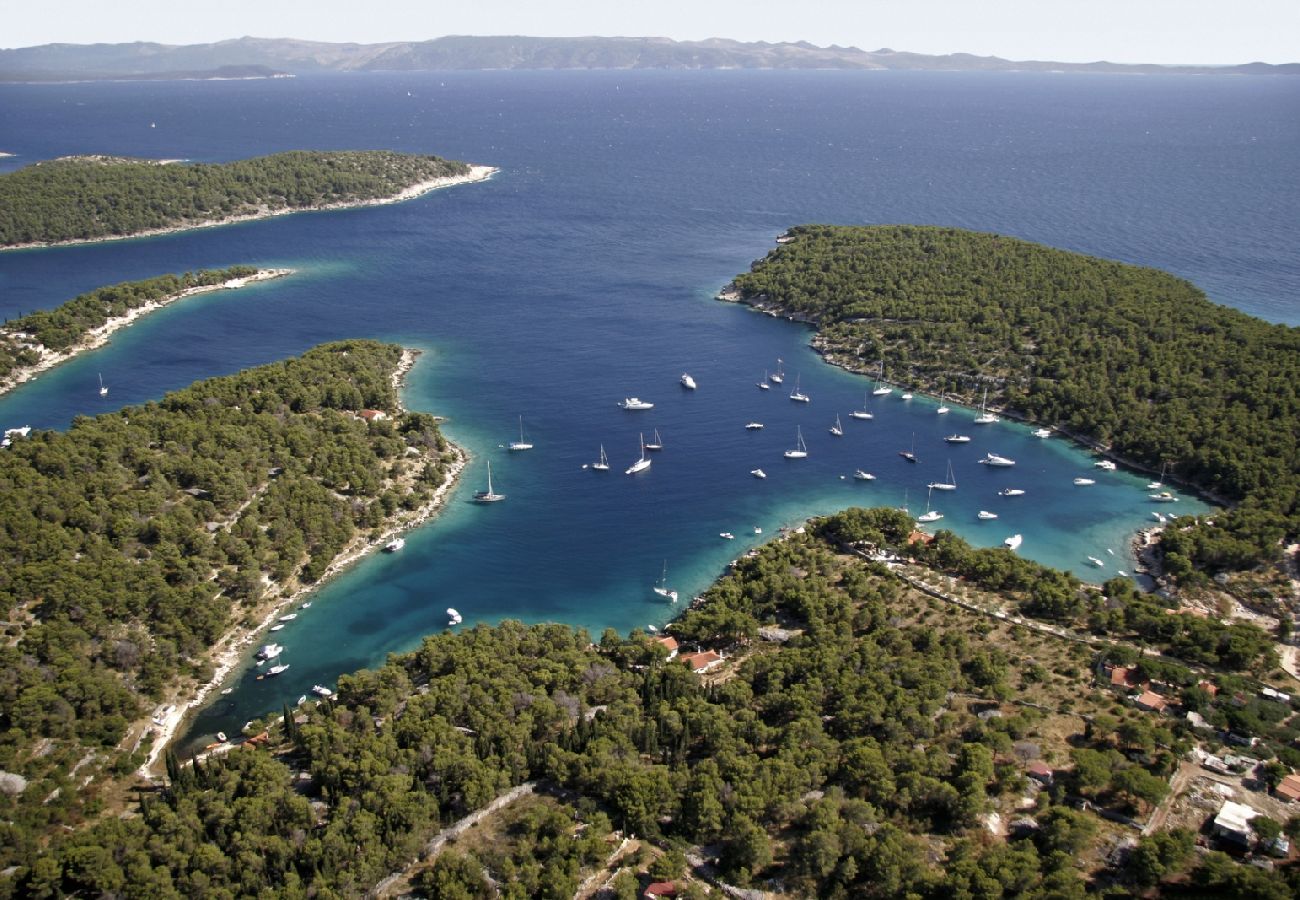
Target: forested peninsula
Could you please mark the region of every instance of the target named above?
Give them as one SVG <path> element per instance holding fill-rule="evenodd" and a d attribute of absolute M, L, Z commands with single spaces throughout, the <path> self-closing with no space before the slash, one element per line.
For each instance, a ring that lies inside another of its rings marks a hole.
<path fill-rule="evenodd" d="M 125 781 L 177 724 L 185 706 L 237 657 L 256 627 L 342 560 L 371 548 L 431 512 L 462 465 L 463 454 L 443 438 L 432 415 L 401 410 L 397 382 L 413 357 L 398 347 L 364 340 L 317 347 L 301 357 L 201 382 L 151 403 L 76 421 L 66 432 L 36 431 L 0 451 L 0 589 L 5 617 L 0 669 L 0 870 L 27 859 L 53 832 L 120 804 Z"/>
<path fill-rule="evenodd" d="M 805 225 L 792 228 L 779 245 L 725 290 L 723 296 L 775 314 L 806 320 L 818 329 L 813 344 L 832 362 L 856 371 L 872 371 L 883 359 L 889 380 L 977 405 L 983 390 L 1008 413 L 1065 430 L 1153 473 L 1168 465 L 1171 477 L 1235 505 L 1194 527 L 1165 533 L 1166 573 L 1185 582 L 1204 581 L 1210 574 L 1275 562 L 1300 531 L 1300 329 L 1271 324 L 1209 301 L 1197 287 L 1165 272 L 1072 253 L 1005 236 L 938 227 Z"/>
<path fill-rule="evenodd" d="M 1269 660 L 1225 659 L 1194 668 L 1147 653 L 1135 637 L 1171 618 L 1118 581 L 1100 592 L 999 549 L 974 551 L 943 531 L 930 546 L 912 543 L 912 517 L 895 510 L 851 510 L 749 553 L 674 626 L 672 640 L 605 632 L 598 641 L 565 626 L 506 623 L 428 637 L 418 650 L 339 680 L 337 695 L 269 718 L 265 735 L 190 764 L 169 757 L 167 782 L 142 796 L 136 815 L 108 817 L 39 848 L 31 841 L 9 841 L 10 893 L 23 895 L 262 896 L 574 897 L 583 885 L 600 898 L 633 898 L 652 879 L 673 880 L 677 897 L 701 897 L 721 884 L 772 889 L 790 897 L 1083 898 L 1088 892 L 1286 898 L 1297 891 L 1296 868 L 1267 871 L 1194 847 L 1205 814 L 1194 799 L 1169 797 L 1169 780 L 1194 748 L 1227 752 L 1216 728 L 1259 736 L 1248 761 L 1267 763 L 1269 784 L 1295 765 L 1296 703 L 1258 697 L 1261 682 L 1237 666 L 1268 672 Z M 1093 642 L 1012 618 L 1031 611 L 1040 584 L 1050 583 L 1085 607 L 1120 612 L 1130 623 Z M 1241 777 L 1226 779 L 1263 810 L 1247 839 L 1253 847 L 1300 826 L 1283 805 Z M 1157 686 L 1172 706 L 1199 711 L 1202 727 L 1133 702 L 1137 684 Z M 1014 578 L 997 592 L 960 583 L 948 569 Z M 507 805 L 484 820 L 462 818 L 500 797 Z"/>
<path fill-rule="evenodd" d="M 437 188 L 487 178 L 497 170 L 432 156 L 404 154 L 388 151 L 292 151 L 221 164 L 194 164 L 100 156 L 72 157 L 38 163 L 0 176 L 0 249 L 93 241 L 148 235 L 303 211 L 377 204 L 408 199 Z"/>
<path fill-rule="evenodd" d="M 232 289 L 289 274 L 288 269 L 260 269 L 249 266 L 233 266 L 222 270 L 204 270 L 178 275 L 172 274 L 100 288 L 78 296 L 51 310 L 43 310 L 5 322 L 0 328 L 0 394 L 73 357 L 103 345 L 116 330 L 131 324 L 139 317 L 183 298 L 213 290 Z"/>

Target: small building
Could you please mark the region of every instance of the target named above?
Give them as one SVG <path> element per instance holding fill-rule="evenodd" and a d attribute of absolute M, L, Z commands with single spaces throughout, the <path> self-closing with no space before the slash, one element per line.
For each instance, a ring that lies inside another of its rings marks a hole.
<path fill-rule="evenodd" d="M 385 421 L 388 417 L 386 413 L 380 410 L 370 409 L 364 409 L 359 412 L 358 416 L 367 422 Z"/>
<path fill-rule="evenodd" d="M 1149 690 L 1147 690 L 1134 700 L 1135 704 L 1141 708 L 1156 712 L 1162 712 L 1168 707 L 1168 701 L 1163 697 Z"/>
<path fill-rule="evenodd" d="M 1251 807 L 1229 800 L 1224 803 L 1213 822 L 1213 834 L 1249 849 L 1253 839 L 1253 832 L 1249 822 L 1260 814 Z"/>
<path fill-rule="evenodd" d="M 1115 687 L 1125 688 L 1134 686 L 1133 674 L 1136 670 L 1132 667 L 1128 667 L 1116 666 L 1110 670 L 1110 684 Z"/>
<path fill-rule="evenodd" d="M 668 659 L 671 660 L 678 656 L 678 650 L 679 646 L 677 641 L 671 636 L 664 636 L 654 639 L 654 642 L 665 648 L 668 652 Z"/>
<path fill-rule="evenodd" d="M 663 898 L 674 898 L 678 895 L 674 882 L 653 882 L 644 889 L 643 896 L 646 900 L 663 900 Z"/>
<path fill-rule="evenodd" d="M 713 650 L 681 655 L 680 660 L 684 662 L 695 672 L 700 673 L 707 672 L 721 664 L 725 660 Z"/>
<path fill-rule="evenodd" d="M 1289 774 L 1279 782 L 1274 791 L 1275 795 L 1288 802 L 1295 802 L 1300 800 L 1300 775 L 1294 774 Z"/>
<path fill-rule="evenodd" d="M 1027 767 L 1027 775 L 1045 785 L 1052 785 L 1054 778 L 1054 772 L 1052 768 L 1044 762 L 1040 760 L 1036 760 Z"/>
<path fill-rule="evenodd" d="M 1212 697 L 1216 697 L 1219 689 L 1214 683 L 1207 680 L 1200 680 L 1196 686 Z"/>

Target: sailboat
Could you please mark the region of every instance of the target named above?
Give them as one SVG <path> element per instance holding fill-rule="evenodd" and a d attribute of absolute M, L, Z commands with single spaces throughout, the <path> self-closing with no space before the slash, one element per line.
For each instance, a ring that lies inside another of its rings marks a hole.
<path fill-rule="evenodd" d="M 808 395 L 802 393 L 800 389 L 800 376 L 796 375 L 796 386 L 794 391 L 790 395 L 790 399 L 797 402 L 810 402 L 810 399 Z"/>
<path fill-rule="evenodd" d="M 1147 484 L 1145 488 L 1152 490 L 1159 490 L 1163 488 L 1163 478 L 1165 477 L 1166 465 L 1163 461 L 1159 477 L 1154 481 Z"/>
<path fill-rule="evenodd" d="M 866 395 L 864 395 L 863 409 L 851 411 L 850 416 L 853 418 L 865 420 L 869 420 L 873 418 L 873 413 L 866 408 L 867 404 Z"/>
<path fill-rule="evenodd" d="M 987 411 L 986 405 L 987 397 L 987 386 L 984 391 L 983 398 L 981 404 L 981 414 L 974 419 L 974 424 L 992 424 L 1000 421 L 999 417 Z"/>
<path fill-rule="evenodd" d="M 102 377 L 102 372 L 99 375 L 99 396 L 106 396 L 108 393 L 108 388 L 104 385 Z"/>
<path fill-rule="evenodd" d="M 839 415 L 837 414 L 835 423 L 829 430 L 830 433 L 835 436 L 843 436 L 843 430 Z"/>
<path fill-rule="evenodd" d="M 645 450 L 657 451 L 662 450 L 664 445 L 657 429 L 655 429 L 653 441 L 644 445 Z"/>
<path fill-rule="evenodd" d="M 640 441 L 641 447 L 641 455 L 638 461 L 634 462 L 629 468 L 625 470 L 625 474 L 632 475 L 649 468 L 651 464 L 652 460 L 645 455 L 646 446 L 644 441 L 644 437 L 642 432 Z"/>
<path fill-rule="evenodd" d="M 936 410 L 936 414 L 942 415 L 947 414 L 950 410 L 948 406 L 944 402 L 946 394 L 941 391 L 940 404 Z"/>
<path fill-rule="evenodd" d="M 947 464 L 946 481 L 942 482 L 936 482 L 928 484 L 928 488 L 946 491 L 956 490 L 955 476 L 950 459 Z"/>
<path fill-rule="evenodd" d="M 914 452 L 915 444 L 915 432 L 912 435 L 912 441 L 911 450 L 905 451 L 900 451 L 898 454 L 911 463 L 916 463 L 917 459 Z"/>
<path fill-rule="evenodd" d="M 510 442 L 507 448 L 511 451 L 524 451 L 533 449 L 533 444 L 525 441 L 522 420 L 522 416 L 519 417 L 520 436 L 519 440 Z"/>
<path fill-rule="evenodd" d="M 755 384 L 761 390 L 770 390 L 770 385 L 767 383 L 769 378 L 767 370 L 765 370 L 761 381 Z"/>
<path fill-rule="evenodd" d="M 473 501 L 481 503 L 487 503 L 500 501 L 506 499 L 506 495 L 494 492 L 492 484 L 492 478 L 490 460 L 487 463 L 487 486 L 486 490 L 477 491 L 473 496 Z"/>
<path fill-rule="evenodd" d="M 785 457 L 791 459 L 800 459 L 808 457 L 807 449 L 802 437 L 801 428 L 797 426 L 797 448 L 783 452 Z"/>
<path fill-rule="evenodd" d="M 595 463 L 591 464 L 591 468 L 600 471 L 607 471 L 610 467 L 602 443 L 600 446 L 599 461 Z"/>
<path fill-rule="evenodd" d="M 878 375 L 876 381 L 876 386 L 872 392 L 874 395 L 881 396 L 891 394 L 892 388 L 882 384 L 883 378 L 883 359 L 879 362 Z"/>
<path fill-rule="evenodd" d="M 668 599 L 672 602 L 678 601 L 678 591 L 667 588 L 666 581 L 666 560 L 664 560 L 663 573 L 659 582 L 653 588 L 653 592 L 660 596 Z"/>
<path fill-rule="evenodd" d="M 768 378 L 772 383 L 779 384 L 783 383 L 784 378 L 782 368 L 782 359 L 778 357 L 777 361 L 778 365 L 776 373 L 769 375 Z"/>
<path fill-rule="evenodd" d="M 930 510 L 930 491 L 927 494 L 927 501 L 926 512 L 917 518 L 917 523 L 929 523 L 943 518 L 943 514 L 936 510 Z"/>

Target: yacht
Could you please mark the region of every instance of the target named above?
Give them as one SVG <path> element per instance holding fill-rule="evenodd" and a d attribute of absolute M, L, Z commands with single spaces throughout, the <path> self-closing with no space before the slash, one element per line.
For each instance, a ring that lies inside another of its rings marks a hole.
<path fill-rule="evenodd" d="M 954 444 L 967 443 L 971 441 L 970 436 L 955 433 L 944 438 L 946 442 Z"/>
<path fill-rule="evenodd" d="M 1107 460 L 1099 460 L 1094 465 L 1098 468 L 1108 471 L 1115 471 L 1117 467 L 1113 461 Z"/>
<path fill-rule="evenodd" d="M 684 373 L 681 377 L 680 382 L 683 388 L 691 390 L 695 390 L 697 386 L 695 381 L 690 374 Z"/>
<path fill-rule="evenodd" d="M 868 481 L 875 480 L 876 476 L 861 469 L 856 469 L 854 473 L 854 479 L 859 480 Z"/>
<path fill-rule="evenodd" d="M 1000 496 L 1009 497 L 1020 496 L 1024 495 L 1025 491 L 1021 489 L 1011 488 L 1004 488 L 998 492 Z"/>
<path fill-rule="evenodd" d="M 748 430 L 760 430 L 764 427 L 763 423 L 757 422 L 748 422 L 745 427 Z"/>
<path fill-rule="evenodd" d="M 777 359 L 778 365 L 776 373 L 769 375 L 768 380 L 773 383 L 778 384 L 783 384 L 784 378 L 782 367 L 783 360 L 779 358 Z"/>
<path fill-rule="evenodd" d="M 750 471 L 750 474 L 755 477 L 761 479 L 765 479 L 767 476 L 765 472 L 761 468 L 757 468 Z"/>
<path fill-rule="evenodd" d="M 796 380 L 796 386 L 794 391 L 790 394 L 790 398 L 792 401 L 808 403 L 811 397 L 801 392 L 799 382 L 801 377 L 797 375 Z"/>
<path fill-rule="evenodd" d="M 647 443 L 643 446 L 645 450 L 657 451 L 662 450 L 664 445 L 657 429 L 655 429 L 652 442 Z"/>
<path fill-rule="evenodd" d="M 1157 502 L 1177 502 L 1178 498 L 1168 491 L 1163 491 L 1156 493 L 1149 494 L 1150 499 Z"/>
<path fill-rule="evenodd" d="M 1044 428 L 1040 428 L 1031 433 L 1035 437 L 1044 439 L 1050 437 L 1052 433 L 1050 429 Z"/>
<path fill-rule="evenodd" d="M 663 573 L 659 582 L 652 589 L 655 594 L 665 598 L 675 603 L 678 599 L 678 591 L 667 588 L 666 581 L 666 560 L 664 561 Z"/>
<path fill-rule="evenodd" d="M 384 545 L 384 552 L 394 553 L 399 551 L 404 548 L 405 544 L 404 538 L 398 537 Z"/>
<path fill-rule="evenodd" d="M 312 693 L 323 698 L 331 698 L 335 692 L 327 686 L 317 684 L 312 687 Z"/>
<path fill-rule="evenodd" d="M 1073 479 L 1073 484 L 1077 486 L 1086 486 L 1093 485 L 1096 483 L 1094 479 L 1083 477 L 1077 477 Z"/>
<path fill-rule="evenodd" d="M 602 444 L 601 443 L 599 453 L 599 461 L 590 465 L 592 469 L 600 471 L 606 471 L 610 468 L 607 457 Z"/>
<path fill-rule="evenodd" d="M 481 503 L 488 503 L 500 501 L 506 499 L 506 495 L 494 492 L 492 484 L 492 479 L 490 461 L 487 461 L 487 489 L 478 491 L 473 495 L 473 501 Z"/>
<path fill-rule="evenodd" d="M 652 460 L 644 454 L 646 449 L 643 433 L 640 440 L 641 450 L 641 454 L 640 458 L 625 470 L 625 474 L 632 475 L 649 468 L 651 464 Z"/>
<path fill-rule="evenodd" d="M 1166 524 L 1168 520 L 1167 520 L 1166 516 L 1158 512 L 1154 511 L 1152 513 L 1153 518 L 1161 524 Z"/>
<path fill-rule="evenodd" d="M 876 381 L 876 385 L 872 392 L 873 395 L 880 396 L 888 395 L 892 392 L 892 388 L 883 384 L 883 359 L 879 363 L 878 373 Z"/>
<path fill-rule="evenodd" d="M 1021 534 L 1017 533 L 1005 539 L 1004 544 L 1007 548 L 1014 551 L 1020 547 L 1023 541 L 1023 538 Z"/>
<path fill-rule="evenodd" d="M 625 410 L 647 410 L 654 407 L 654 403 L 641 400 L 636 397 L 627 397 L 618 405 Z"/>
<path fill-rule="evenodd" d="M 951 464 L 950 459 L 947 464 L 946 481 L 929 483 L 927 488 L 945 491 L 951 491 L 956 490 L 955 476 Z"/>
<path fill-rule="evenodd" d="M 511 441 L 508 445 L 509 451 L 524 451 L 533 449 L 533 444 L 525 440 L 522 419 L 522 415 L 519 418 L 519 426 L 520 436 L 518 441 Z"/>
<path fill-rule="evenodd" d="M 995 513 L 983 510 L 980 510 L 977 514 L 977 518 L 981 520 L 990 520 L 997 519 L 998 515 Z"/>
<path fill-rule="evenodd" d="M 801 434 L 801 428 L 797 428 L 797 445 L 795 449 L 788 450 L 784 452 L 784 456 L 789 459 L 800 459 L 808 457 L 807 449 Z"/>
<path fill-rule="evenodd" d="M 987 388 L 985 388 L 981 405 L 981 414 L 973 420 L 975 424 L 992 424 L 1001 421 L 996 415 L 988 412 L 986 407 L 987 395 Z"/>
<path fill-rule="evenodd" d="M 837 413 L 835 424 L 829 428 L 829 432 L 835 436 L 843 436 L 843 430 L 840 419 Z"/>
<path fill-rule="evenodd" d="M 1015 465 L 1015 461 L 1009 458 L 998 455 L 989 451 L 984 458 L 979 461 L 980 463 L 991 466 L 1000 467 L 1009 467 Z"/>

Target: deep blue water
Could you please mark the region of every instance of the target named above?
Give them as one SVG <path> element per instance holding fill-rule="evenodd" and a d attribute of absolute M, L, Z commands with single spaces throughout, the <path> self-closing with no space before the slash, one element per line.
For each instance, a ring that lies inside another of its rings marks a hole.
<path fill-rule="evenodd" d="M 1016 425 L 972 426 L 966 409 L 936 417 L 933 399 L 872 398 L 873 422 L 850 421 L 866 382 L 823 364 L 807 347 L 807 330 L 711 299 L 721 285 L 771 248 L 773 237 L 795 222 L 933 223 L 1006 233 L 1073 250 L 1169 269 L 1201 286 L 1214 299 L 1277 322 L 1300 323 L 1300 252 L 1295 243 L 1300 82 L 1284 78 L 728 72 L 355 74 L 279 81 L 0 87 L 1 169 L 65 154 L 100 153 L 218 161 L 295 148 L 398 148 L 500 166 L 497 178 L 393 206 L 287 217 L 161 238 L 0 254 L 0 316 L 47 308 L 95 286 L 164 272 L 248 262 L 297 268 L 295 277 L 240 291 L 205 295 L 168 308 L 117 334 L 111 344 L 0 399 L 0 424 L 63 428 L 75 417 L 150 399 L 198 379 L 296 354 L 322 341 L 362 335 L 423 348 L 404 397 L 409 406 L 449 416 L 445 430 L 477 457 L 442 517 L 410 537 L 402 554 L 370 557 L 320 591 L 311 608 L 278 635 L 292 669 L 277 681 L 243 680 L 199 721 L 199 729 L 228 728 L 442 627 L 448 605 L 472 622 L 513 617 L 623 630 L 665 621 L 673 612 L 648 591 L 664 564 L 683 599 L 701 591 L 733 556 L 787 524 L 857 502 L 925 507 L 925 482 L 940 479 L 951 458 L 960 489 L 934 499 L 949 526 L 977 544 L 1025 533 L 1024 555 L 1089 575 L 1088 554 L 1128 570 L 1127 536 L 1151 520 L 1144 475 L 1095 472 L 1087 455 Z M 753 386 L 780 356 L 813 400 L 807 406 Z M 666 445 L 649 472 L 631 479 L 621 472 L 637 455 L 637 432 L 659 428 Z M 488 457 L 507 502 L 486 508 L 468 503 Z M 812 455 L 800 463 L 781 458 L 801 425 Z M 521 413 L 535 451 L 506 454 Z M 653 412 L 628 414 L 614 404 L 628 394 L 656 401 Z M 988 469 L 975 461 L 989 450 L 1018 459 L 1014 470 Z M 957 429 L 976 436 L 970 445 L 949 448 L 940 438 Z M 604 443 L 614 471 L 584 470 Z M 861 466 L 879 476 L 873 484 L 842 478 Z M 676 384 L 685 370 L 701 384 L 690 394 Z M 1018 501 L 995 495 L 1005 485 L 1027 489 Z M 844 418 L 844 438 L 826 434 L 837 412 Z M 898 458 L 914 437 L 920 465 Z M 1001 514 L 994 523 L 974 519 L 981 507 Z M 101 400 L 94 387 L 101 371 L 111 393 Z M 1086 489 L 1070 483 L 1083 473 L 1099 481 Z M 1185 497 L 1177 513 L 1205 508 Z"/>

